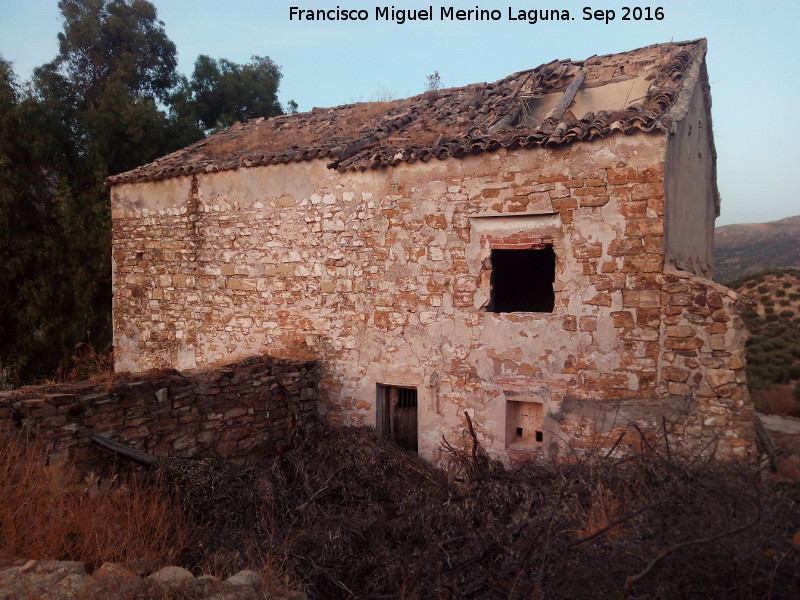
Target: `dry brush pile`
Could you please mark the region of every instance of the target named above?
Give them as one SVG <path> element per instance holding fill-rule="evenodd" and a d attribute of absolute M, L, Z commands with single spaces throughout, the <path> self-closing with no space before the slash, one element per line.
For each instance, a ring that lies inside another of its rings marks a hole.
<path fill-rule="evenodd" d="M 800 484 L 777 481 L 742 466 L 680 461 L 656 450 L 620 458 L 590 457 L 568 464 L 533 464 L 509 470 L 486 456 L 478 446 L 462 450 L 445 443 L 448 467 L 437 470 L 364 428 L 327 428 L 299 436 L 288 450 L 271 462 L 245 468 L 218 461 L 164 460 L 157 469 L 171 492 L 176 493 L 187 517 L 205 535 L 182 556 L 187 566 L 218 571 L 271 564 L 305 584 L 310 598 L 797 598 L 800 591 Z"/>

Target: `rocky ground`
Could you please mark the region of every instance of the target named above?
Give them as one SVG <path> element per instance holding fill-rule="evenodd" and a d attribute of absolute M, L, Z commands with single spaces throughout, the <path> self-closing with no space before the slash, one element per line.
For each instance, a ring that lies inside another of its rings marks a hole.
<path fill-rule="evenodd" d="M 18 560 L 0 562 L 0 600 L 133 600 L 306 600 L 306 594 L 299 592 L 288 592 L 270 589 L 274 582 L 265 581 L 263 576 L 253 571 L 243 570 L 224 580 L 209 576 L 194 577 L 188 570 L 174 566 L 165 567 L 145 578 L 112 563 L 106 563 L 89 574 L 84 563 L 68 561 Z"/>

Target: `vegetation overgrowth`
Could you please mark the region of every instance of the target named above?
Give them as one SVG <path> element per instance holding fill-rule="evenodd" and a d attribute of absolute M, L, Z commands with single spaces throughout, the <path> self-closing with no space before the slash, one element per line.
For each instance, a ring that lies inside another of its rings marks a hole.
<path fill-rule="evenodd" d="M 76 344 L 87 343 L 102 351 L 111 341 L 111 216 L 109 192 L 104 183 L 107 176 L 129 170 L 202 138 L 207 133 L 242 119 L 273 116 L 283 112 L 276 96 L 282 72 L 270 58 L 255 56 L 246 65 L 199 55 L 191 79 L 177 73 L 176 46 L 171 42 L 153 4 L 145 0 L 59 0 L 63 29 L 59 36 L 58 56 L 34 70 L 31 81 L 20 85 L 9 62 L 0 57 L 0 316 L 0 388 L 35 382 L 45 378 L 62 379 L 72 370 Z"/>
<path fill-rule="evenodd" d="M 312 598 L 733 598 L 792 598 L 800 585 L 800 484 L 775 482 L 744 466 L 677 459 L 665 448 L 618 458 L 594 455 L 560 463 L 545 462 L 506 469 L 476 446 L 464 450 L 443 445 L 445 469 L 436 469 L 378 436 L 372 428 L 328 428 L 296 440 L 292 448 L 271 463 L 244 469 L 220 462 L 163 461 L 159 470 L 180 499 L 188 521 L 204 524 L 208 536 L 203 546 L 185 556 L 196 567 L 208 563 L 235 569 L 266 556 L 304 582 Z"/>
<path fill-rule="evenodd" d="M 26 558 L 82 561 L 92 568 L 107 562 L 119 563 L 136 572 L 147 573 L 174 562 L 189 542 L 189 537 L 178 505 L 150 481 L 134 477 L 123 485 L 102 484 L 95 476 L 80 480 L 76 470 L 68 464 L 46 464 L 46 454 L 40 444 L 23 434 L 0 435 L 0 560 Z"/>
<path fill-rule="evenodd" d="M 65 497 L 63 475 L 52 476 L 47 466 L 34 476 L 20 476 L 20 465 L 32 464 L 34 456 L 2 461 L 2 525 L 19 531 L 8 539 L 21 540 L 21 518 L 35 545 L 22 545 L 10 552 L 7 540 L 2 556 L 41 555 L 92 561 L 110 560 L 137 565 L 179 564 L 199 573 L 226 575 L 245 567 L 289 577 L 314 598 L 677 598 L 794 598 L 800 585 L 800 482 L 778 480 L 745 466 L 678 459 L 670 454 L 668 443 L 651 451 L 614 457 L 594 453 L 561 463 L 543 462 L 506 469 L 466 437 L 463 449 L 443 442 L 443 468 L 432 467 L 366 428 L 315 428 L 296 434 L 288 450 L 274 459 L 246 468 L 219 460 L 163 459 L 151 475 L 160 488 L 106 492 L 119 517 L 81 505 L 98 494 L 79 492 L 80 504 L 51 500 Z M 80 522 L 114 544 L 85 554 L 72 540 L 75 530 L 66 524 Z M 119 523 L 138 522 L 128 537 L 118 537 Z M 50 541 L 53 524 L 69 534 Z M 140 561 L 164 551 L 163 560 Z M 136 493 L 150 500 L 132 505 Z M 136 532 L 152 545 L 137 543 Z"/>

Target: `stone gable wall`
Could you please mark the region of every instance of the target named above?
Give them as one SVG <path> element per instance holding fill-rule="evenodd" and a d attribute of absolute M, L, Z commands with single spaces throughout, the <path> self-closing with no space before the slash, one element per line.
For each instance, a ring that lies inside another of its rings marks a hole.
<path fill-rule="evenodd" d="M 512 449 L 508 402 L 542 403 L 545 451 L 580 449 L 596 437 L 595 414 L 616 403 L 637 407 L 658 405 L 629 415 L 675 415 L 663 382 L 664 214 L 664 157 L 667 138 L 657 135 L 612 136 L 567 148 L 508 151 L 352 173 L 331 172 L 322 161 L 248 168 L 151 183 L 117 185 L 112 190 L 114 225 L 114 319 L 117 368 L 136 371 L 161 366 L 193 367 L 263 352 L 286 357 L 313 357 L 321 363 L 320 407 L 331 423 L 376 424 L 376 385 L 416 387 L 421 455 L 436 460 L 442 436 L 462 436 L 468 409 L 484 445 L 495 455 L 506 457 Z M 555 307 L 552 313 L 490 313 L 491 248 L 534 248 L 551 243 L 556 254 Z"/>
<path fill-rule="evenodd" d="M 50 462 L 65 458 L 76 461 L 79 467 L 95 467 L 99 450 L 92 445 L 90 438 L 96 434 L 157 456 L 188 457 L 218 456 L 241 463 L 252 462 L 281 448 L 292 428 L 316 415 L 317 368 L 314 362 L 300 362 L 263 357 L 250 359 L 211 371 L 181 372 L 168 370 L 140 375 L 116 375 L 113 380 L 31 387 L 0 393 L 0 431 L 20 429 L 33 433 L 46 447 Z"/>

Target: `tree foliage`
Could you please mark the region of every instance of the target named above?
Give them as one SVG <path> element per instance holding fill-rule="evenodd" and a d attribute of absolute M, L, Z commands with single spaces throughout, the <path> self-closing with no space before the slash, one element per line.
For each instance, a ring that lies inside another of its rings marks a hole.
<path fill-rule="evenodd" d="M 0 291 L 0 381 L 10 377 L 16 379 L 16 374 L 40 357 L 33 350 L 38 339 L 50 337 L 48 323 L 37 317 L 41 310 L 54 302 L 61 291 L 55 286 L 45 286 L 43 274 L 54 253 L 58 252 L 58 240 L 52 234 L 57 230 L 56 207 L 53 202 L 56 181 L 44 175 L 39 167 L 43 150 L 47 142 L 35 118 L 35 106 L 22 101 L 20 88 L 15 79 L 10 63 L 0 59 Z"/>
<path fill-rule="evenodd" d="M 199 56 L 191 81 L 176 72 L 176 50 L 152 4 L 145 0 L 59 0 L 63 24 L 57 57 L 35 70 L 30 85 L 18 85 L 10 63 L 0 58 L 0 331 L 0 382 L 20 383 L 67 371 L 76 343 L 87 342 L 102 348 L 111 342 L 111 226 L 109 193 L 103 182 L 108 175 L 129 170 L 201 138 L 205 132 L 247 118 L 280 114 L 281 108 L 275 97 L 281 76 L 279 67 L 267 57 L 255 57 L 245 65 Z"/>
<path fill-rule="evenodd" d="M 268 117 L 281 114 L 282 108 L 275 98 L 281 76 L 280 69 L 269 57 L 253 56 L 249 63 L 240 65 L 225 59 L 216 60 L 206 55 L 200 55 L 196 60 L 191 81 L 183 78 L 178 91 L 173 99 L 177 113 L 189 119 L 206 130 L 229 126 L 236 122 L 258 117 Z"/>

